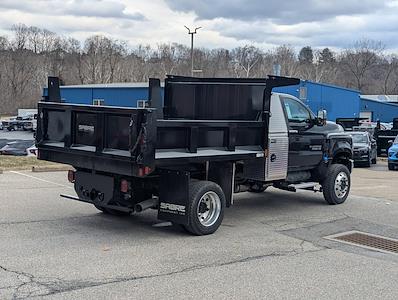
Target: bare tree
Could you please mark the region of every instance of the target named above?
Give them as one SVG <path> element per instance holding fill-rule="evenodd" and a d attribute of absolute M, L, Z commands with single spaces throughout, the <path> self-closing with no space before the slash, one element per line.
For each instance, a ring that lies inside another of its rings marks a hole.
<path fill-rule="evenodd" d="M 282 46 L 277 47 L 274 51 L 273 55 L 274 59 L 273 63 L 281 65 L 281 75 L 295 77 L 293 76 L 297 76 L 298 64 L 296 57 L 295 50 L 291 47 L 286 45 L 282 45 Z"/>
<path fill-rule="evenodd" d="M 245 78 L 250 77 L 253 69 L 260 61 L 262 57 L 262 53 L 261 50 L 253 46 L 245 45 L 247 46 L 236 48 L 232 50 L 232 54 L 234 67 L 234 70 L 236 77 L 242 77 L 242 72 Z"/>
<path fill-rule="evenodd" d="M 384 49 L 384 45 L 380 42 L 375 41 L 371 40 L 360 40 L 353 45 L 355 46 L 351 49 L 347 49 L 343 52 L 342 61 L 349 71 L 355 78 L 355 86 L 358 90 L 362 90 L 364 86 L 364 80 L 365 76 L 376 64 L 379 56 L 383 53 Z"/>
<path fill-rule="evenodd" d="M 29 36 L 29 32 L 28 27 L 24 24 L 14 24 L 11 29 L 14 35 L 13 47 L 17 50 L 20 50 L 25 49 L 26 46 L 28 42 Z"/>
<path fill-rule="evenodd" d="M 140 82 L 147 81 L 149 77 L 164 78 L 167 74 L 190 75 L 190 52 L 187 46 L 175 43 L 160 44 L 155 47 L 147 45 L 137 45 L 129 48 L 126 43 L 104 36 L 93 36 L 86 39 L 83 47 L 77 40 L 59 35 L 44 28 L 30 27 L 23 24 L 17 24 L 12 27 L 12 34 L 9 38 L 0 36 L 0 113 L 11 112 L 18 107 L 34 106 L 40 95 L 48 75 L 55 75 L 60 77 L 63 83 L 70 85 L 92 83 L 127 82 Z M 305 47 L 298 53 L 291 46 L 283 45 L 266 52 L 252 45 L 231 49 L 216 49 L 196 48 L 194 52 L 195 64 L 203 72 L 195 76 L 216 77 L 262 77 L 273 72 L 273 65 L 277 64 L 281 65 L 281 75 L 357 88 L 366 93 L 398 93 L 398 54 L 383 56 L 383 46 L 380 42 L 361 40 L 351 48 L 334 53 L 330 49 L 314 50 L 309 46 Z"/>
<path fill-rule="evenodd" d="M 388 95 L 391 92 L 389 91 L 396 92 L 398 84 L 398 77 L 397 79 L 398 71 L 398 59 L 397 55 L 393 54 L 386 57 L 386 69 L 384 79 L 383 90 L 384 94 Z M 393 86 L 393 88 L 389 90 L 389 85 L 392 78 L 394 78 L 393 79 L 391 83 Z"/>

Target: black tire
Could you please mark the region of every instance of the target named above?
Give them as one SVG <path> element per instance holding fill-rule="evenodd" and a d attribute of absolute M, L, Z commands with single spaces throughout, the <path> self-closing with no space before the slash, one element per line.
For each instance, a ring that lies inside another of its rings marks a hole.
<path fill-rule="evenodd" d="M 267 186 L 263 185 L 254 184 L 249 187 L 248 191 L 252 193 L 260 193 L 264 192 L 267 188 Z"/>
<path fill-rule="evenodd" d="M 226 203 L 225 196 L 220 186 L 213 182 L 207 181 L 192 181 L 189 185 L 189 203 L 186 209 L 186 213 L 188 214 L 188 224 L 183 226 L 189 233 L 200 236 L 201 235 L 206 235 L 214 233 L 218 229 L 222 222 L 224 215 L 224 211 Z M 205 225 L 200 221 L 198 213 L 198 206 L 204 201 L 202 198 L 205 194 L 209 194 L 215 197 L 215 195 L 218 196 L 218 200 L 215 200 L 218 204 L 219 211 L 214 214 L 214 220 L 212 224 Z"/>
<path fill-rule="evenodd" d="M 388 164 L 388 169 L 391 170 L 395 170 L 395 166 L 393 164 L 389 163 Z"/>
<path fill-rule="evenodd" d="M 368 162 L 365 163 L 365 167 L 370 167 L 372 163 L 372 160 L 370 152 L 369 151 L 368 158 Z"/>
<path fill-rule="evenodd" d="M 322 183 L 323 195 L 328 204 L 335 205 L 344 203 L 349 194 L 351 182 L 349 169 L 345 165 L 339 164 L 333 164 L 327 169 L 326 179 Z M 335 184 L 337 176 L 341 177 L 340 181 L 339 188 L 343 189 L 343 191 L 339 190 L 335 190 Z M 340 196 L 336 194 L 340 192 Z M 339 175 L 344 173 L 344 176 Z"/>
<path fill-rule="evenodd" d="M 127 216 L 131 214 L 128 212 L 120 211 L 103 207 L 99 206 L 94 204 L 94 205 L 97 209 L 101 211 L 105 214 L 107 214 L 117 216 Z"/>

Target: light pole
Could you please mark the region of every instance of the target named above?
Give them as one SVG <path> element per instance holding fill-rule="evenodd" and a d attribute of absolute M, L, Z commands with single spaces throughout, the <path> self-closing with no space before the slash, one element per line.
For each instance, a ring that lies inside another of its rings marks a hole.
<path fill-rule="evenodd" d="M 188 34 L 192 35 L 191 36 L 191 76 L 193 76 L 194 72 L 194 57 L 193 48 L 194 38 L 194 34 L 196 34 L 199 29 L 203 27 L 196 27 L 192 32 L 191 29 L 184 25 L 184 27 L 188 30 Z"/>

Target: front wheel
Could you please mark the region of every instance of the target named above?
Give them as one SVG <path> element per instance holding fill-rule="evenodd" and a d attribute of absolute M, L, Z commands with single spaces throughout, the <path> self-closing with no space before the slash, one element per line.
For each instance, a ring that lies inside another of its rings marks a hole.
<path fill-rule="evenodd" d="M 388 169 L 391 170 L 395 170 L 395 166 L 393 164 L 389 163 L 388 164 Z"/>
<path fill-rule="evenodd" d="M 189 204 L 187 208 L 188 220 L 188 224 L 184 225 L 185 229 L 189 232 L 195 235 L 206 235 L 214 233 L 219 227 L 223 219 L 225 206 L 226 204 L 225 196 L 220 186 L 213 182 L 207 181 L 192 181 L 189 186 Z"/>
<path fill-rule="evenodd" d="M 371 156 L 369 152 L 368 161 L 363 165 L 366 167 L 370 167 L 372 162 Z"/>
<path fill-rule="evenodd" d="M 332 205 L 340 204 L 344 203 L 348 196 L 350 189 L 351 180 L 350 179 L 350 173 L 348 169 L 345 165 L 339 164 L 332 164 L 327 171 L 326 177 L 322 184 L 323 192 L 324 197 L 327 202 Z"/>

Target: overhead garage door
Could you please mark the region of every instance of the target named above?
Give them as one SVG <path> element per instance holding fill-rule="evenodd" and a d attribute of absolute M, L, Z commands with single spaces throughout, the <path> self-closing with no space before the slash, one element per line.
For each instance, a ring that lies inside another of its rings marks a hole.
<path fill-rule="evenodd" d="M 370 121 L 372 121 L 372 112 L 370 111 L 361 111 L 360 114 L 360 118 L 366 118 Z"/>

